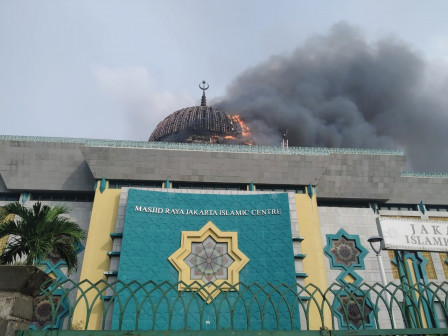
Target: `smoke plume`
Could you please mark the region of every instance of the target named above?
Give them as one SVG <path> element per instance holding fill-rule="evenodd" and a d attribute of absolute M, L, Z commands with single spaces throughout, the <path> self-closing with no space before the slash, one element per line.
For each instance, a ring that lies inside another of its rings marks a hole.
<path fill-rule="evenodd" d="M 239 114 L 252 130 L 254 143 L 260 145 L 280 145 L 282 132 L 287 129 L 290 146 L 312 146 L 403 149 L 408 156 L 409 168 L 416 171 L 448 172 L 448 151 L 446 138 L 448 123 L 447 77 L 437 82 L 432 78 L 428 78 L 428 71 L 431 67 L 425 59 L 405 43 L 394 38 L 384 38 L 374 42 L 368 42 L 356 27 L 341 23 L 334 26 L 326 36 L 313 36 L 290 55 L 274 56 L 266 62 L 245 70 L 229 87 L 225 95 L 216 105 L 231 114 Z"/>

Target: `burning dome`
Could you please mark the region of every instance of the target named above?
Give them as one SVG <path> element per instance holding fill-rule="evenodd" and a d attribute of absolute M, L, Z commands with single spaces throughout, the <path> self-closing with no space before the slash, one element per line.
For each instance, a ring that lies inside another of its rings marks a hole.
<path fill-rule="evenodd" d="M 215 107 L 206 106 L 205 90 L 209 87 L 204 80 L 199 86 L 203 91 L 201 106 L 194 106 L 181 109 L 171 114 L 159 123 L 151 135 L 148 141 L 175 142 L 188 142 L 211 143 L 238 144 L 246 144 L 243 138 L 243 132 L 241 122 L 238 116 L 231 116 Z"/>
<path fill-rule="evenodd" d="M 240 138 L 242 134 L 241 128 L 238 123 L 233 121 L 232 117 L 217 108 L 205 106 L 195 106 L 181 109 L 173 113 L 160 122 L 151 135 L 148 141 L 181 142 L 221 142 L 217 140 L 236 140 Z"/>

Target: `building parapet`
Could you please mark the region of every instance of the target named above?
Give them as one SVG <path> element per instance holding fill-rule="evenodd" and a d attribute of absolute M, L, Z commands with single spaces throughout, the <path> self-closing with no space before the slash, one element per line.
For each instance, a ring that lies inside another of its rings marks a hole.
<path fill-rule="evenodd" d="M 409 177 L 428 178 L 448 178 L 448 173 L 440 173 L 422 172 L 402 172 L 401 175 L 403 177 Z"/>
<path fill-rule="evenodd" d="M 347 148 L 306 147 L 293 147 L 285 148 L 274 146 L 252 146 L 240 145 L 218 144 L 186 143 L 164 142 L 155 142 L 124 140 L 97 139 L 79 138 L 51 137 L 28 136 L 0 135 L 0 141 L 15 141 L 38 142 L 64 143 L 77 144 L 93 147 L 114 147 L 137 148 L 163 149 L 176 150 L 206 151 L 221 152 L 251 153 L 268 154 L 301 155 L 323 156 L 333 154 L 351 154 L 374 155 L 404 155 L 403 150 L 375 149 Z"/>

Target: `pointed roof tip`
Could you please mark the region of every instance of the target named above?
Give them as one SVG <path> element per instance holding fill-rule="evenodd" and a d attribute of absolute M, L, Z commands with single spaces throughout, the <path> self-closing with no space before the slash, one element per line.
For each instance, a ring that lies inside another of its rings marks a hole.
<path fill-rule="evenodd" d="M 209 84 L 204 80 L 199 84 L 199 88 L 203 91 L 203 94 L 201 100 L 201 106 L 207 106 L 206 104 L 206 100 L 205 91 L 209 88 Z"/>

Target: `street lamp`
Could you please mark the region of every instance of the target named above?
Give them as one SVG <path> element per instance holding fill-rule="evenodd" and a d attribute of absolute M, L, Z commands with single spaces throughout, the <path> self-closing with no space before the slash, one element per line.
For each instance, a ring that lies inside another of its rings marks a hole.
<path fill-rule="evenodd" d="M 378 264 L 380 272 L 382 283 L 383 286 L 385 291 L 387 302 L 386 307 L 388 304 L 392 306 L 391 298 L 386 288 L 387 287 L 387 283 L 386 276 L 383 263 L 382 261 L 381 254 L 383 248 L 382 244 L 384 239 L 380 236 L 373 236 L 369 238 L 368 239 L 368 243 L 369 242 L 372 249 L 376 254 Z M 395 317 L 393 311 L 390 312 L 391 316 L 392 328 L 394 328 L 395 324 Z M 388 310 L 390 309 L 392 308 L 388 308 Z"/>
<path fill-rule="evenodd" d="M 369 242 L 372 249 L 376 254 L 378 264 L 380 272 L 382 282 L 383 286 L 387 286 L 387 282 L 384 268 L 381 256 L 382 248 L 383 237 L 377 236 L 373 236 L 369 238 L 368 239 L 368 243 Z"/>

